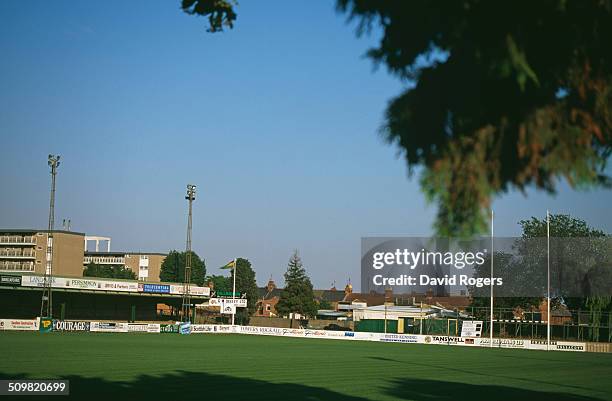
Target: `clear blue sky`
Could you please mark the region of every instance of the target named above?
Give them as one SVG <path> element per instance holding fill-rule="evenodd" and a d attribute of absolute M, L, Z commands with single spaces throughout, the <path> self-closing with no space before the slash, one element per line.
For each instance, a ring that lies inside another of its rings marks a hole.
<path fill-rule="evenodd" d="M 430 235 L 435 206 L 427 206 L 416 179 L 408 180 L 406 169 L 395 148 L 384 143 L 377 134 L 387 101 L 406 85 L 362 57 L 376 37 L 355 38 L 353 25 L 346 25 L 344 16 L 336 14 L 333 1 L 241 1 L 236 29 L 215 35 L 206 33 L 204 20 L 181 13 L 178 0 L 85 2 L 81 1 L 0 1 L 0 189 L 0 227 L 45 228 L 47 223 L 49 181 L 47 153 L 63 155 L 58 177 L 56 221 L 71 217 L 73 230 L 112 237 L 114 250 L 165 251 L 184 248 L 186 225 L 185 185 L 198 184 L 198 197 L 194 205 L 193 248 L 206 259 L 209 273 L 221 273 L 216 268 L 236 256 L 251 259 L 260 285 L 271 275 L 280 283 L 292 250 L 298 248 L 316 287 L 343 286 L 349 277 L 359 286 L 360 237 L 370 235 Z M 499 235 L 518 235 L 517 221 L 535 214 L 542 216 L 547 208 L 579 217 L 612 233 L 611 191 L 574 192 L 564 186 L 556 197 L 538 193 L 505 195 L 495 202 Z"/>

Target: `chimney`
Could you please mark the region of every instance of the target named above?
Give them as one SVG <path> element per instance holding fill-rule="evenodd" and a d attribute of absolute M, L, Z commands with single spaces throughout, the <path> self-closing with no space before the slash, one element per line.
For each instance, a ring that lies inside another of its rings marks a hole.
<path fill-rule="evenodd" d="M 386 289 L 385 287 L 385 302 L 391 302 L 393 297 L 393 291 L 391 287 L 387 287 Z"/>

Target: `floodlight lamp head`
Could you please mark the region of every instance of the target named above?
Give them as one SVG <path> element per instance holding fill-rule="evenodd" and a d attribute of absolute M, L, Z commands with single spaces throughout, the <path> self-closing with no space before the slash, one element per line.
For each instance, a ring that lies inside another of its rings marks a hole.
<path fill-rule="evenodd" d="M 191 200 L 195 200 L 196 186 L 191 184 L 188 184 L 187 187 L 187 194 L 185 198 L 186 199 Z"/>

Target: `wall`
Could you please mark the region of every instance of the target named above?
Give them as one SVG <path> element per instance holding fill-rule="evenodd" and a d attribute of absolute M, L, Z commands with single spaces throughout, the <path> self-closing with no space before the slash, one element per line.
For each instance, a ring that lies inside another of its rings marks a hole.
<path fill-rule="evenodd" d="M 291 319 L 259 317 L 252 316 L 249 320 L 249 325 L 252 326 L 286 328 L 290 328 Z M 331 324 L 336 324 L 340 326 L 347 327 L 352 330 L 353 326 L 353 322 L 343 321 L 328 320 L 310 319 L 306 321 L 302 321 L 294 319 L 292 328 L 300 328 L 302 322 L 310 328 L 316 329 L 320 329 Z"/>
<path fill-rule="evenodd" d="M 132 254 L 126 254 L 125 259 L 125 266 L 134 272 L 137 278 L 139 275 L 140 257 L 144 255 L 148 255 L 148 277 L 143 281 L 150 282 L 160 282 L 159 276 L 161 268 L 161 265 L 166 256 L 165 255 L 155 254 L 136 253 Z"/>
<path fill-rule="evenodd" d="M 84 241 L 84 235 L 73 233 L 54 232 L 53 237 L 53 275 L 62 275 L 74 277 L 83 277 Z"/>
<path fill-rule="evenodd" d="M 80 233 L 66 232 L 56 232 L 53 233 L 53 274 L 74 277 L 82 277 L 84 253 L 84 234 Z M 45 275 L 46 266 L 47 238 L 48 234 L 45 232 L 39 232 L 35 234 L 36 242 L 35 251 L 36 249 L 35 274 Z"/>
<path fill-rule="evenodd" d="M 166 257 L 165 255 L 149 255 L 149 275 L 147 281 L 154 282 L 160 282 L 159 276 L 160 274 L 161 266 Z"/>

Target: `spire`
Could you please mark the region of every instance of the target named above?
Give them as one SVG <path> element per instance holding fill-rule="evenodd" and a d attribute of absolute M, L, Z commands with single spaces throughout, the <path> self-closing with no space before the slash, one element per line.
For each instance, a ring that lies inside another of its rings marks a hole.
<path fill-rule="evenodd" d="M 344 290 L 345 294 L 349 294 L 352 293 L 353 287 L 352 288 L 350 277 L 348 278 L 348 282 Z"/>

